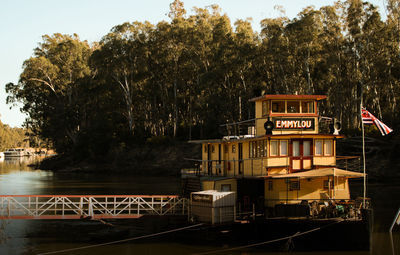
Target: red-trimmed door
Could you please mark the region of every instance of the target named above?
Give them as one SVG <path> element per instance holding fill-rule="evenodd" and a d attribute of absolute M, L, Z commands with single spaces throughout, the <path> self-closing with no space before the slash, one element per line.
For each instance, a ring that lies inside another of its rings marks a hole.
<path fill-rule="evenodd" d="M 312 151 L 313 153 L 312 146 L 313 144 L 312 139 L 292 139 L 290 145 L 290 168 L 292 172 L 293 172 L 312 169 Z"/>

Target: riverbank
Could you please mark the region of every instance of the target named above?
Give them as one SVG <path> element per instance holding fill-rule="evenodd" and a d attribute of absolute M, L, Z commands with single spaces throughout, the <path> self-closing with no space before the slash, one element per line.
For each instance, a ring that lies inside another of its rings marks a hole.
<path fill-rule="evenodd" d="M 179 175 L 182 168 L 189 168 L 194 166 L 194 162 L 184 159 L 200 159 L 201 155 L 201 145 L 184 142 L 173 142 L 171 143 L 158 144 L 148 143 L 134 146 L 132 148 L 111 153 L 103 158 L 91 159 L 85 159 L 78 161 L 67 155 L 58 155 L 44 160 L 35 167 L 44 170 L 51 170 L 57 172 L 83 172 L 126 173 L 147 176 L 175 176 Z M 366 161 L 368 177 L 370 181 L 375 181 L 400 180 L 400 158 L 397 154 L 400 144 L 400 140 L 388 138 L 374 138 L 368 137 L 366 140 Z M 337 155 L 344 156 L 359 156 L 360 160 L 356 164 L 357 169 L 362 170 L 362 141 L 361 137 L 352 137 L 344 139 L 337 140 Z"/>
<path fill-rule="evenodd" d="M 103 158 L 91 159 L 87 158 L 79 161 L 75 160 L 69 155 L 58 155 L 44 160 L 34 167 L 43 170 L 51 170 L 57 172 L 79 172 L 126 173 L 138 175 L 153 176 L 175 176 L 179 175 L 182 168 L 193 167 L 193 162 L 184 159 L 191 158 L 199 158 L 201 149 L 200 145 L 185 143 L 187 142 L 175 142 L 171 144 L 148 144 L 138 145 L 126 150 L 122 150 L 117 152 L 113 152 Z"/>
<path fill-rule="evenodd" d="M 366 169 L 369 181 L 380 182 L 396 181 L 400 180 L 400 158 L 398 154 L 400 147 L 400 140 L 390 136 L 376 138 L 370 137 L 366 137 L 365 140 L 366 164 Z M 349 138 L 337 140 L 337 155 L 344 156 L 360 156 L 359 165 L 360 172 L 363 168 L 362 157 L 362 137 L 349 137 Z"/>

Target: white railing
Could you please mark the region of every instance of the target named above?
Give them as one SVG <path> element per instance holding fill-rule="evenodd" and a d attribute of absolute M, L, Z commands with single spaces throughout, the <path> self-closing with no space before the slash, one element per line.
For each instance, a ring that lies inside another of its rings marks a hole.
<path fill-rule="evenodd" d="M 187 215 L 188 203 L 187 199 L 174 195 L 169 196 L 159 195 L 0 195 L 0 219 L 71 219 L 94 218 L 136 218 L 145 215 Z"/>

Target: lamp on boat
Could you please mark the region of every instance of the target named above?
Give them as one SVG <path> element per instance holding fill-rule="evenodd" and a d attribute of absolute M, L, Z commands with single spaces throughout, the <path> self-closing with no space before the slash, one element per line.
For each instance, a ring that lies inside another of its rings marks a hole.
<path fill-rule="evenodd" d="M 270 120 L 270 117 L 268 117 L 268 120 L 264 123 L 264 127 L 266 131 L 266 135 L 272 135 L 272 131 L 274 127 L 274 123 Z"/>

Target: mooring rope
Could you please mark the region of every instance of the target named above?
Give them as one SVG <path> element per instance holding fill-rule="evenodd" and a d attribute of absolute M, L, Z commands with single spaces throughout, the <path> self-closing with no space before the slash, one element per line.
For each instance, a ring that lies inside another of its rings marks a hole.
<path fill-rule="evenodd" d="M 324 226 L 316 228 L 303 232 L 298 232 L 293 235 L 288 236 L 280 238 L 262 242 L 241 246 L 231 248 L 215 250 L 198 253 L 194 253 L 191 255 L 198 255 L 213 254 L 231 251 L 244 249 L 267 244 L 281 241 L 286 240 L 290 240 L 295 237 L 308 234 L 312 232 L 314 232 L 330 226 L 344 221 L 346 220 L 341 220 L 336 222 L 330 223 Z"/>
<path fill-rule="evenodd" d="M 38 254 L 39 255 L 44 255 L 61 253 L 75 251 L 85 249 L 93 248 L 107 245 L 125 242 L 146 238 L 157 236 L 179 231 L 192 228 L 198 227 L 203 225 L 205 224 L 201 223 L 199 224 L 193 225 L 175 229 L 170 230 L 152 234 L 141 236 L 130 238 L 119 240 L 103 243 L 85 246 L 78 247 L 74 248 L 60 250 L 42 253 Z"/>

